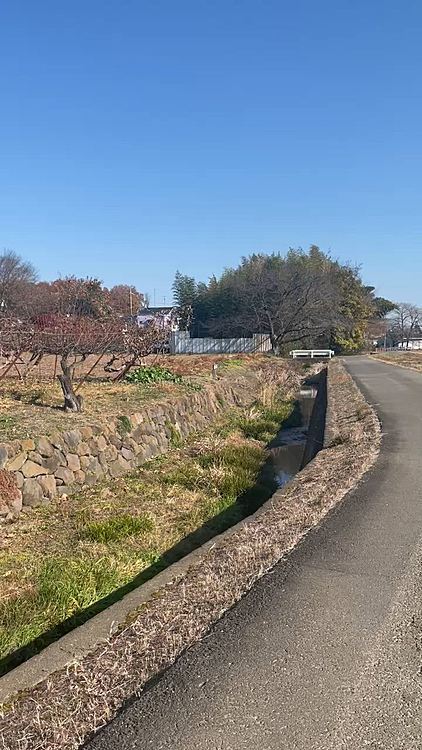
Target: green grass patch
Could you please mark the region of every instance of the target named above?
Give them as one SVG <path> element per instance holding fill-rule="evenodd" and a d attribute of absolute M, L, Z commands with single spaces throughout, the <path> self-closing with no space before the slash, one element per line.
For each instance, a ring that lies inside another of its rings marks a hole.
<path fill-rule="evenodd" d="M 132 425 L 130 419 L 125 415 L 120 415 L 117 419 L 117 429 L 121 437 L 125 437 L 132 429 Z"/>
<path fill-rule="evenodd" d="M 219 369 L 228 370 L 233 369 L 237 369 L 243 367 L 245 367 L 245 363 L 246 362 L 241 359 L 235 358 L 230 358 L 232 359 L 225 360 L 219 364 Z"/>
<path fill-rule="evenodd" d="M 265 459 L 265 450 L 257 445 L 228 445 L 216 450 L 205 451 L 197 456 L 184 461 L 178 468 L 168 473 L 165 478 L 166 483 L 180 486 L 191 491 L 202 491 L 220 496 L 214 500 L 218 502 L 223 498 L 232 504 L 244 492 L 252 486 Z"/>
<path fill-rule="evenodd" d="M 122 515 L 113 517 L 103 521 L 93 521 L 85 525 L 80 532 L 80 538 L 94 542 L 106 544 L 124 539 L 130 536 L 153 531 L 154 526 L 154 522 L 148 515 L 132 516 L 128 514 Z"/>
<path fill-rule="evenodd" d="M 69 559 L 63 558 L 51 558 L 45 561 L 39 572 L 35 590 L 0 604 L 0 652 L 4 654 L 22 646 L 41 635 L 47 629 L 69 618 L 75 611 L 85 609 L 109 593 L 119 585 L 118 571 L 113 561 L 106 557 L 95 560 L 78 557 Z"/>
<path fill-rule="evenodd" d="M 170 433 L 170 445 L 174 448 L 180 448 L 183 442 L 182 436 L 178 428 L 174 424 L 167 420 L 166 422 L 166 426 Z"/>
<path fill-rule="evenodd" d="M 172 372 L 167 368 L 157 364 L 149 366 L 139 367 L 129 372 L 125 378 L 127 382 L 139 384 L 148 384 L 165 382 L 180 383 L 184 382 L 181 376 Z"/>

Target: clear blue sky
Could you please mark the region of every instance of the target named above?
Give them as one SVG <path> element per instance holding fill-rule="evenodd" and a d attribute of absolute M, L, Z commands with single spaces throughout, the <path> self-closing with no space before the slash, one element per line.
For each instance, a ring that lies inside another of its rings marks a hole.
<path fill-rule="evenodd" d="M 406 0 L 206 0 L 3 0 L 0 11 L 1 101 L 0 134 L 0 247 L 9 247 L 35 263 L 44 279 L 71 273 L 101 277 L 107 285 L 128 282 L 156 295 L 157 304 L 167 297 L 176 268 L 203 280 L 253 251 L 273 251 L 314 243 L 338 257 L 362 264 L 364 278 L 386 296 L 422 303 L 422 2 Z"/>

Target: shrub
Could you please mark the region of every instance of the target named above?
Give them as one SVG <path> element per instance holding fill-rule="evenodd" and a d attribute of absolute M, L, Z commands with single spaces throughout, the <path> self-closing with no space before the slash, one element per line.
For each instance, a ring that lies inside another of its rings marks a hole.
<path fill-rule="evenodd" d="M 182 378 L 179 374 L 172 373 L 169 369 L 159 365 L 154 365 L 150 366 L 146 366 L 137 368 L 133 370 L 126 375 L 126 381 L 132 383 L 148 384 L 155 383 L 164 382 L 183 383 Z"/>

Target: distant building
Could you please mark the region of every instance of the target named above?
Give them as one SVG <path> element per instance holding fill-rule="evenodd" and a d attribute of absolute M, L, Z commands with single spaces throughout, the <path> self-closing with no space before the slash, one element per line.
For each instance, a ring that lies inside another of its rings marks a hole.
<path fill-rule="evenodd" d="M 172 331 L 179 331 L 179 322 L 177 314 L 177 308 L 170 306 L 161 306 L 159 307 L 147 307 L 140 309 L 136 317 L 137 324 L 142 327 L 146 326 L 153 322 L 160 328 L 168 328 Z"/>
<path fill-rule="evenodd" d="M 397 346 L 399 349 L 414 350 L 422 350 L 422 338 L 412 338 L 407 341 L 399 342 Z"/>

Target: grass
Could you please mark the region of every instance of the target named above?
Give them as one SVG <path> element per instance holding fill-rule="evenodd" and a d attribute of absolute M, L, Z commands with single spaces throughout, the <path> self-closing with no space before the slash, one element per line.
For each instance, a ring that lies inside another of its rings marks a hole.
<path fill-rule="evenodd" d="M 106 482 L 28 514 L 17 524 L 6 527 L 0 555 L 0 657 L 5 658 L 4 665 L 18 663 L 7 656 L 22 648 L 27 657 L 65 631 L 63 621 L 72 618 L 72 625 L 78 624 L 98 609 L 99 600 L 112 596 L 119 587 L 133 587 L 207 539 L 241 519 L 272 494 L 273 486 L 258 479 L 266 458 L 265 441 L 279 430 L 280 420 L 287 424 L 295 414 L 294 404 L 275 401 L 271 406 L 256 403 L 251 410 L 234 409 L 207 431 L 181 442 L 173 441 L 173 447 L 167 454 L 149 462 L 132 474 Z"/>
<path fill-rule="evenodd" d="M 193 492 L 201 491 L 206 493 L 210 491 L 225 502 L 235 502 L 237 497 L 253 484 L 262 465 L 264 456 L 262 447 L 247 444 L 233 445 L 228 444 L 216 449 L 207 450 L 196 456 L 191 456 L 191 460 L 183 462 L 178 468 L 165 474 L 164 481 L 169 485 L 177 485 Z"/>
<path fill-rule="evenodd" d="M 168 421 L 166 421 L 166 426 L 170 433 L 170 443 L 173 448 L 178 448 L 182 446 L 183 440 L 182 436 L 180 432 L 175 425 Z"/>
<path fill-rule="evenodd" d="M 128 514 L 123 514 L 104 521 L 96 521 L 88 523 L 81 530 L 80 538 L 105 544 L 110 542 L 119 541 L 133 535 L 152 531 L 154 524 L 151 518 L 146 515 L 136 516 L 132 516 Z"/>
<path fill-rule="evenodd" d="M 232 357 L 232 358 L 222 361 L 219 365 L 219 369 L 222 370 L 226 370 L 237 369 L 244 366 L 244 360 L 240 358 Z"/>
<path fill-rule="evenodd" d="M 76 611 L 87 608 L 119 584 L 119 576 L 117 566 L 110 564 L 110 558 L 101 558 L 94 560 L 78 556 L 74 558 L 50 558 L 43 563 L 38 571 L 37 586 L 25 594 L 0 604 L 0 647 L 3 654 L 29 642 L 39 634 L 65 620 Z"/>
<path fill-rule="evenodd" d="M 251 439 L 263 442 L 269 442 L 279 430 L 281 425 L 285 428 L 299 426 L 301 422 L 301 417 L 296 403 L 292 401 L 275 401 L 271 406 L 267 406 L 257 401 L 246 414 L 233 414 L 232 421 L 221 425 L 220 430 L 220 435 L 227 435 L 234 428 L 239 430 L 245 438 Z"/>
<path fill-rule="evenodd" d="M 12 430 L 17 426 L 17 422 L 16 418 L 12 416 L 2 415 L 0 417 L 0 430 L 3 432 L 7 433 L 11 430 Z"/>
<path fill-rule="evenodd" d="M 184 394 L 188 394 L 196 384 L 182 383 L 133 384 L 125 382 L 114 382 L 99 381 L 85 383 L 80 390 L 84 400 L 84 413 L 66 414 L 62 411 L 63 398 L 59 384 L 44 383 L 42 388 L 34 389 L 34 382 L 22 383 L 4 380 L 0 382 L 0 441 L 4 441 L 50 434 L 57 431 L 63 431 L 86 425 L 107 423 L 110 418 L 128 419 L 130 415 L 142 409 L 144 405 L 154 401 L 171 401 Z"/>
<path fill-rule="evenodd" d="M 131 421 L 127 415 L 119 415 L 117 419 L 117 428 L 119 433 L 121 437 L 124 437 L 131 431 L 132 427 Z"/>

